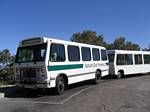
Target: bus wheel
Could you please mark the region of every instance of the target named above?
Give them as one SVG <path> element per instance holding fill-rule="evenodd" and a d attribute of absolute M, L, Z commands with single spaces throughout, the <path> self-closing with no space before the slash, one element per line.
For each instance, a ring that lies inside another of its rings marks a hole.
<path fill-rule="evenodd" d="M 96 71 L 94 81 L 93 79 L 94 84 L 98 84 L 101 78 L 101 72 L 100 71 Z"/>
<path fill-rule="evenodd" d="M 124 76 L 123 72 L 119 71 L 118 70 L 117 79 L 119 79 L 123 78 L 123 74 Z"/>
<path fill-rule="evenodd" d="M 56 88 L 56 94 L 60 95 L 63 94 L 63 93 L 65 89 L 65 82 L 63 77 L 62 76 L 58 76 L 60 77 L 57 77 L 56 81 L 56 85 L 55 90 Z"/>

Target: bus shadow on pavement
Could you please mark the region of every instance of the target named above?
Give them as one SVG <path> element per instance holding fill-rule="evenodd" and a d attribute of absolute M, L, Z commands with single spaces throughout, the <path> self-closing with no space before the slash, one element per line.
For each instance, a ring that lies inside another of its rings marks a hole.
<path fill-rule="evenodd" d="M 49 89 L 51 90 L 37 89 L 27 89 L 18 87 L 18 89 L 14 92 L 11 94 L 7 94 L 6 97 L 9 98 L 36 98 L 41 97 L 45 95 L 51 95 L 52 96 L 56 94 L 52 91 L 54 90 Z"/>
<path fill-rule="evenodd" d="M 0 87 L 0 98 L 6 97 L 10 95 L 11 94 L 16 92 L 17 88 L 16 86 L 10 86 L 7 85 Z"/>
<path fill-rule="evenodd" d="M 61 95 L 56 95 L 54 91 L 54 89 L 49 89 L 41 90 L 43 89 L 31 90 L 27 90 L 22 88 L 18 88 L 15 93 L 14 91 L 12 94 L 8 94 L 4 97 L 9 98 L 10 98 L 14 101 L 16 100 L 14 99 L 21 101 L 25 100 L 30 101 L 42 102 L 46 102 L 59 103 L 64 101 L 64 100 L 77 93 L 80 91 L 81 91 L 93 85 L 91 81 L 85 81 L 78 83 L 69 85 L 67 88 L 67 90 Z"/>
<path fill-rule="evenodd" d="M 143 74 L 145 73 L 142 74 L 142 73 L 138 74 L 134 74 L 126 75 L 122 78 L 128 79 L 129 78 L 142 77 L 150 75 L 149 73 L 145 74 L 147 73 Z"/>
<path fill-rule="evenodd" d="M 86 80 L 88 81 L 85 81 L 69 85 L 63 95 L 57 95 L 55 92 L 54 88 L 46 89 L 34 89 L 36 90 L 20 88 L 18 87 L 15 92 L 11 93 L 12 94 L 8 94 L 4 97 L 11 98 L 30 98 L 28 99 L 33 98 L 38 98 L 47 96 L 54 97 L 66 96 L 66 97 L 71 95 L 74 94 L 74 93 L 86 88 L 90 86 L 94 85 L 92 81 L 90 80 Z M 108 80 L 112 78 L 109 76 L 106 77 L 103 77 L 101 82 L 100 80 L 100 83 L 106 80 Z"/>
<path fill-rule="evenodd" d="M 80 91 L 82 89 L 87 87 L 88 86 L 92 85 L 92 82 L 90 81 L 85 81 L 78 83 L 69 85 L 63 95 L 58 95 L 55 93 L 55 89 L 54 88 L 46 89 L 30 89 L 20 88 L 18 87 L 16 91 L 10 94 L 5 95 L 5 97 L 10 98 L 37 98 L 47 96 L 52 96 L 50 97 L 56 96 L 54 97 L 65 96 L 67 94 L 69 95 L 75 93 L 73 92 Z"/>
<path fill-rule="evenodd" d="M 142 73 L 144 74 L 141 73 L 139 74 L 132 74 L 123 76 L 121 79 L 126 79 L 130 78 L 141 77 L 145 76 L 150 75 L 150 73 L 144 73 L 146 74 Z M 102 78 L 104 80 L 114 80 L 114 79 L 118 80 L 116 75 L 109 75 Z"/>

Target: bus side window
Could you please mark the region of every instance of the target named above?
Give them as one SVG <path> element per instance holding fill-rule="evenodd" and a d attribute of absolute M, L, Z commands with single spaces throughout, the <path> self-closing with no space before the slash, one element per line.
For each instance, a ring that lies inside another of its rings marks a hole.
<path fill-rule="evenodd" d="M 95 61 L 99 61 L 100 59 L 100 54 L 99 49 L 95 48 L 92 48 L 92 53 L 94 62 Z"/>
<path fill-rule="evenodd" d="M 142 64 L 142 55 L 140 54 L 135 54 L 134 56 L 135 64 L 137 65 L 138 64 Z"/>
<path fill-rule="evenodd" d="M 117 57 L 117 65 L 132 65 L 133 63 L 133 61 L 132 54 L 118 54 Z"/>
<path fill-rule="evenodd" d="M 126 65 L 125 60 L 125 54 L 117 54 L 117 60 L 116 64 L 119 65 Z"/>
<path fill-rule="evenodd" d="M 50 61 L 55 62 L 61 62 L 65 61 L 65 50 L 64 45 L 60 44 L 51 44 L 50 58 Z"/>
<path fill-rule="evenodd" d="M 51 55 L 51 60 L 52 62 L 56 62 L 57 60 L 57 53 L 55 52 L 54 51 Z"/>
<path fill-rule="evenodd" d="M 82 55 L 82 60 L 85 61 L 91 61 L 91 52 L 90 48 L 86 47 L 82 47 L 81 49 Z"/>
<path fill-rule="evenodd" d="M 133 63 L 133 58 L 132 54 L 127 54 L 126 53 L 125 58 L 126 65 L 132 65 Z"/>
<path fill-rule="evenodd" d="M 150 55 L 144 54 L 144 64 L 150 64 Z"/>
<path fill-rule="evenodd" d="M 68 45 L 67 49 L 68 53 L 68 60 L 71 61 L 80 61 L 80 54 L 79 47 L 77 46 Z"/>

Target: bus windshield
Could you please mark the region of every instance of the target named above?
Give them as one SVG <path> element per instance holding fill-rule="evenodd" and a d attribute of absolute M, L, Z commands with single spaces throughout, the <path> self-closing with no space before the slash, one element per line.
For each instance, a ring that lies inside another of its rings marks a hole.
<path fill-rule="evenodd" d="M 112 54 L 108 54 L 109 62 L 112 63 L 114 62 L 114 53 L 110 53 Z"/>
<path fill-rule="evenodd" d="M 46 50 L 47 44 L 46 43 L 44 44 L 33 45 L 31 46 L 19 47 L 17 53 L 15 62 L 17 63 L 26 62 L 38 62 L 46 60 L 45 59 L 46 54 Z"/>

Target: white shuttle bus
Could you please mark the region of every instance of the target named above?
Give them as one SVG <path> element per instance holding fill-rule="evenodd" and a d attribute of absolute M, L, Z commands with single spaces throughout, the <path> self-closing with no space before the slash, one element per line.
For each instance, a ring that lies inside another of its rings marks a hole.
<path fill-rule="evenodd" d="M 121 78 L 125 75 L 133 74 L 146 73 L 150 73 L 150 52 L 146 51 L 136 51 L 120 50 L 108 50 L 107 53 L 108 53 L 109 61 L 109 74 L 111 75 L 115 75 L 118 77 L 116 78 Z"/>
<path fill-rule="evenodd" d="M 54 39 L 43 37 L 36 37 L 34 38 L 26 39 L 21 41 L 18 48 L 14 65 L 15 81 L 18 86 L 21 86 L 25 88 L 34 88 L 32 89 L 41 88 L 53 88 L 55 87 L 57 94 L 61 94 L 65 91 L 64 90 L 67 85 L 83 81 L 92 79 L 94 81 L 93 82 L 97 83 L 101 77 L 108 75 L 109 71 L 108 60 L 106 49 L 104 47 L 85 44 L 66 41 Z"/>

